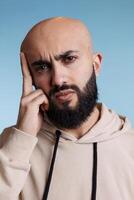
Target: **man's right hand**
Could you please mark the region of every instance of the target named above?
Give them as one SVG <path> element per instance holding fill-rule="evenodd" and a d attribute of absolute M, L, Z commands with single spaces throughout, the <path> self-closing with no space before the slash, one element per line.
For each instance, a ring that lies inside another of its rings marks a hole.
<path fill-rule="evenodd" d="M 43 117 L 41 113 L 40 112 L 40 107 L 43 103 L 44 106 L 43 106 L 47 111 L 49 104 L 47 97 L 41 89 L 33 90 L 32 83 L 32 79 L 24 53 L 21 53 L 20 57 L 21 61 L 21 65 L 23 78 L 23 88 L 22 95 L 20 103 L 19 113 L 17 122 L 16 127 L 17 128 L 22 131 L 32 135 L 36 136 L 40 129 L 43 121 Z"/>

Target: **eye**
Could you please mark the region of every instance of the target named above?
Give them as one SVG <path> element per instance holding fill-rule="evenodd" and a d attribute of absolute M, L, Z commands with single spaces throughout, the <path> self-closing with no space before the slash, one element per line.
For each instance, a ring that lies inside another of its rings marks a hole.
<path fill-rule="evenodd" d="M 70 55 L 71 56 L 65 56 L 67 57 L 63 58 L 63 62 L 67 63 L 65 64 L 73 63 L 76 59 L 78 57 L 74 56 Z"/>
<path fill-rule="evenodd" d="M 40 64 L 42 65 L 39 65 L 36 67 L 36 71 L 39 72 L 47 72 L 50 68 L 51 67 L 46 64 Z"/>

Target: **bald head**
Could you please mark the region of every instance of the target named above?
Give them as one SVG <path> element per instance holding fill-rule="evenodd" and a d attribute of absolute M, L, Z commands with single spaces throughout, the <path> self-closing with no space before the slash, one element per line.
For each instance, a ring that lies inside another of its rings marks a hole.
<path fill-rule="evenodd" d="M 44 47 L 48 49 L 53 43 L 58 42 L 62 42 L 62 44 L 65 42 L 70 42 L 73 44 L 72 45 L 78 42 L 82 44 L 81 45 L 88 49 L 92 50 L 92 46 L 91 37 L 89 32 L 87 28 L 80 20 L 76 19 L 61 17 L 54 17 L 56 18 L 51 18 L 44 20 L 40 22 L 34 26 L 32 28 L 28 33 L 22 43 L 21 47 L 21 51 L 25 52 L 25 53 L 29 52 L 33 49 L 36 50 L 34 49 L 38 50 L 38 46 L 42 45 L 40 44 L 44 45 Z"/>
<path fill-rule="evenodd" d="M 89 109 L 85 108 L 81 110 L 78 106 L 81 97 L 87 93 L 87 98 L 89 99 L 83 98 L 80 103 L 86 102 L 84 104 L 88 107 L 87 101 L 89 104 L 91 99 L 91 105 L 88 106 L 93 108 L 92 104 L 94 101 L 94 91 L 96 91 L 95 80 L 95 75 L 99 72 L 101 60 L 101 56 L 98 54 L 92 52 L 92 48 L 91 37 L 89 32 L 87 28 L 80 20 L 62 17 L 58 17 L 45 20 L 37 24 L 29 31 L 21 45 L 21 51 L 25 54 L 26 58 L 32 77 L 33 84 L 34 84 L 36 89 L 41 89 L 48 98 L 51 103 L 50 112 L 56 119 L 50 119 L 53 123 L 58 119 L 57 116 L 61 112 L 58 123 L 61 125 L 61 120 L 66 114 L 67 109 L 71 109 L 69 110 L 67 119 L 72 121 L 70 117 L 74 111 L 74 109 L 78 109 L 75 116 L 79 115 L 78 112 L 83 114 L 80 116 L 84 116 L 83 112 Z M 60 94 L 60 90 L 64 90 L 69 93 L 65 93 Z M 75 123 L 79 124 L 80 123 L 74 118 Z M 56 114 L 53 115 L 53 109 L 55 109 L 54 112 Z M 65 113 L 61 111 L 65 109 Z M 91 95 L 91 98 L 88 96 Z M 66 118 L 65 123 L 66 125 Z"/>

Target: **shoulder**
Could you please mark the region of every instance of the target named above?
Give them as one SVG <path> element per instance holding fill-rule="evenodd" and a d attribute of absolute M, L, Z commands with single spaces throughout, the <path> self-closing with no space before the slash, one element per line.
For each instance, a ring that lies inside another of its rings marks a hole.
<path fill-rule="evenodd" d="M 134 152 L 134 129 L 132 128 L 129 130 L 128 130 L 125 132 L 119 137 L 118 136 L 117 142 L 120 148 L 124 149 L 125 151 L 127 149 Z"/>

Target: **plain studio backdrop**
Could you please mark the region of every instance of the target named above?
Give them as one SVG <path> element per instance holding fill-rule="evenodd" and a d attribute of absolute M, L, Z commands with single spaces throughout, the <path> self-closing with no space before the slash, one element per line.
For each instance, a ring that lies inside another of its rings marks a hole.
<path fill-rule="evenodd" d="M 57 0 L 22 0 L 24 1 L 16 0 L 0 0 L 0 132 L 6 127 L 16 123 L 22 87 L 22 79 L 19 58 L 19 51 L 20 45 L 26 33 L 34 24 L 43 19 L 54 16 L 68 16 L 81 19 L 90 28 L 94 44 L 95 51 L 101 51 L 103 55 L 102 69 L 99 77 L 97 80 L 99 91 L 99 100 L 118 113 L 127 116 L 131 121 L 134 126 L 134 108 L 133 104 L 134 100 L 134 83 L 133 79 L 134 75 L 134 0 L 115 0 L 111 1 L 107 0 L 96 0 L 92 1 L 88 0 L 65 0 L 67 1 Z"/>

